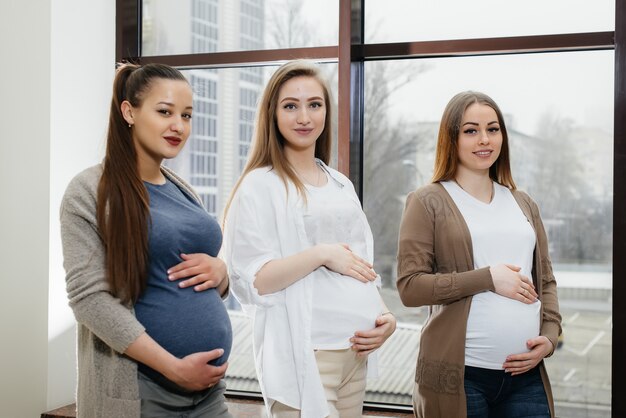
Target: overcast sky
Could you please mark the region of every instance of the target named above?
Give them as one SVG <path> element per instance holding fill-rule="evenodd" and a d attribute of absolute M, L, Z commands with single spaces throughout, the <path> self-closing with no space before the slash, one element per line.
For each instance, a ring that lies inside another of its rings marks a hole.
<path fill-rule="evenodd" d="M 455 93 L 465 90 L 479 90 L 491 95 L 506 113 L 512 115 L 515 128 L 530 135 L 535 132 L 538 119 L 546 110 L 574 120 L 576 124 L 600 128 L 608 132 L 613 131 L 613 91 L 614 69 L 613 51 L 538 54 L 401 61 L 391 61 L 387 64 L 392 71 L 416 71 L 425 63 L 427 70 L 393 96 L 391 118 L 400 116 L 417 121 L 438 121 L 446 103 Z M 528 0 L 521 2 L 503 2 L 499 0 L 368 0 L 366 4 L 366 41 L 374 43 L 467 38 L 534 35 L 539 34 L 608 31 L 614 31 L 614 0 Z M 317 0 L 303 2 L 302 14 L 315 30 L 318 37 L 331 41 L 338 17 L 338 0 Z M 285 0 L 269 0 L 280 4 Z"/>
<path fill-rule="evenodd" d="M 538 119 L 546 112 L 574 120 L 575 124 L 598 128 L 609 133 L 613 131 L 613 51 L 596 51 L 589 52 L 457 58 L 391 62 L 387 64 L 391 70 L 405 71 L 413 67 L 417 71 L 420 65 L 425 65 L 425 71 L 417 76 L 415 81 L 398 91 L 391 100 L 392 110 L 390 117 L 399 116 L 417 121 L 438 121 L 448 100 L 459 91 L 475 90 L 487 93 L 498 103 L 504 113 L 512 116 L 515 129 L 531 135 L 536 132 Z"/>

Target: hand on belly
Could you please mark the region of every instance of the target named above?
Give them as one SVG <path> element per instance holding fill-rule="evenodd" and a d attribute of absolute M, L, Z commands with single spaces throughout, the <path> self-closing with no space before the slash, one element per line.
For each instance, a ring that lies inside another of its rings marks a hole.
<path fill-rule="evenodd" d="M 509 355 L 503 365 L 506 372 L 509 372 L 513 375 L 521 374 L 528 371 L 537 366 L 541 360 L 547 356 L 554 348 L 550 340 L 544 336 L 538 336 L 538 337 L 530 339 L 525 343 L 529 351 L 525 353 Z"/>

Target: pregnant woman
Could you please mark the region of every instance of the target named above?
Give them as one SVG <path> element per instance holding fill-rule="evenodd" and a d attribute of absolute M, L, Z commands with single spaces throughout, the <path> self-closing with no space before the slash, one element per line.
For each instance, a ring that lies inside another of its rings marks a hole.
<path fill-rule="evenodd" d="M 408 306 L 429 306 L 429 318 L 423 327 L 418 356 L 413 399 L 416 416 L 428 418 L 471 417 L 554 417 L 554 410 L 550 386 L 543 359 L 553 353 L 561 330 L 555 281 L 548 252 L 548 243 L 537 205 L 527 194 L 517 190 L 510 171 L 508 137 L 501 111 L 491 98 L 478 92 L 464 92 L 453 97 L 445 109 L 439 131 L 432 183 L 409 194 L 400 227 L 397 286 L 403 303 Z"/>
<path fill-rule="evenodd" d="M 120 66 L 115 77 L 109 122 L 106 153 L 103 163 L 79 173 L 68 186 L 61 205 L 61 227 L 68 297 L 78 324 L 78 373 L 77 406 L 78 417 L 127 418 L 184 416 L 230 418 L 224 402 L 224 375 L 232 340 L 231 323 L 221 299 L 229 289 L 225 264 L 217 258 L 222 239 L 219 225 L 203 208 L 199 198 L 187 183 L 161 164 L 163 160 L 177 156 L 190 135 L 193 99 L 191 87 L 180 71 L 164 65 L 150 64 L 141 67 L 129 64 Z"/>
<path fill-rule="evenodd" d="M 331 148 L 332 125 L 330 91 L 318 68 L 305 61 L 294 61 L 283 65 L 270 78 L 259 105 L 253 149 L 226 213 L 225 252 L 235 294 L 244 308 L 254 319 L 254 343 L 256 367 L 269 415 L 274 418 L 361 417 L 366 384 L 366 370 L 375 371 L 376 351 L 395 330 L 395 319 L 386 308 L 378 292 L 379 278 L 372 268 L 373 236 L 350 179 L 328 166 Z"/>

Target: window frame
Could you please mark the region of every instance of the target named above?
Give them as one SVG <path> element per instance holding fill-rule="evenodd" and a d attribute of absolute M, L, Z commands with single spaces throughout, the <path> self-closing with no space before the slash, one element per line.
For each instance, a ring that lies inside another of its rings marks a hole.
<path fill-rule="evenodd" d="M 363 195 L 363 147 L 364 65 L 366 61 L 393 59 L 418 59 L 438 57 L 454 57 L 603 50 L 614 50 L 614 90 L 614 152 L 613 171 L 614 175 L 613 228 L 613 312 L 611 379 L 611 417 L 626 416 L 626 397 L 620 396 L 626 386 L 622 377 L 626 375 L 626 359 L 622 354 L 626 349 L 626 331 L 626 305 L 619 302 L 626 297 L 626 281 L 615 278 L 626 277 L 626 217 L 620 215 L 626 212 L 626 1 L 615 0 L 615 31 L 558 34 L 527 36 L 366 44 L 364 40 L 364 20 L 365 0 L 339 0 L 339 34 L 336 46 L 206 53 L 180 55 L 142 56 L 141 0 L 116 0 L 116 62 L 128 61 L 142 64 L 156 62 L 168 64 L 182 69 L 203 68 L 226 68 L 251 65 L 268 65 L 299 58 L 307 58 L 322 62 L 338 62 L 338 169 L 351 178 L 361 199 Z M 372 405 L 373 410 L 379 409 L 406 412 L 407 407 L 397 406 Z"/>

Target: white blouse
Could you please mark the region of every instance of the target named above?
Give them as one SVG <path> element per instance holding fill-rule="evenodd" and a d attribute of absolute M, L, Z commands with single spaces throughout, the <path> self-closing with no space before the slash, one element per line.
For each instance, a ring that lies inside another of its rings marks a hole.
<path fill-rule="evenodd" d="M 293 185 L 288 182 L 288 193 L 282 180 L 269 168 L 260 168 L 252 171 L 243 179 L 232 201 L 225 224 L 223 249 L 229 272 L 232 291 L 241 304 L 244 311 L 253 318 L 253 343 L 256 368 L 268 412 L 275 400 L 294 408 L 301 409 L 301 418 L 323 418 L 329 414 L 328 408 L 311 341 L 311 329 L 313 306 L 313 283 L 317 270 L 282 290 L 271 294 L 259 295 L 253 284 L 257 272 L 269 261 L 286 257 L 300 252 L 310 247 L 304 223 L 304 204 Z M 354 202 L 360 205 L 352 184 L 347 177 L 318 161 L 329 175 L 329 180 L 337 183 Z M 366 227 L 365 235 L 367 252 L 364 258 L 373 262 L 373 237 L 364 213 L 358 210 L 358 216 Z M 368 375 L 372 376 L 376 370 L 376 351 L 368 357 Z"/>

